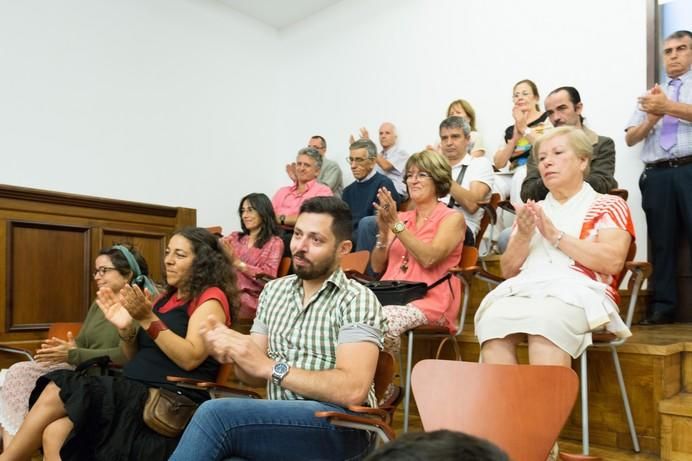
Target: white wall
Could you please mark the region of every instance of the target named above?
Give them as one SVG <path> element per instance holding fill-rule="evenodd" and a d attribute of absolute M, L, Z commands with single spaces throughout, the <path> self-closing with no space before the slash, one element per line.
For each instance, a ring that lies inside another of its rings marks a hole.
<path fill-rule="evenodd" d="M 263 154 L 274 149 L 256 141 L 257 120 L 274 120 L 266 108 L 273 90 L 273 60 L 277 33 L 212 0 L 21 0 L 0 0 L 0 150 L 3 160 L 0 183 L 177 206 L 197 208 L 200 225 L 222 224 L 230 229 L 235 215 L 237 190 L 254 190 L 254 172 L 273 169 L 270 158 Z M 233 159 L 246 158 L 242 167 Z"/>
<path fill-rule="evenodd" d="M 279 96 L 284 117 L 278 134 L 287 146 L 296 145 L 313 132 L 322 132 L 330 143 L 329 154 L 340 159 L 346 156 L 348 135 L 365 124 L 374 136 L 380 121 L 391 120 L 399 127 L 401 145 L 411 153 L 436 140 L 438 126 L 450 101 L 459 98 L 469 99 L 476 109 L 479 128 L 489 149 L 500 146 L 505 126 L 511 124 L 511 90 L 516 81 L 529 77 L 536 82 L 543 97 L 552 89 L 564 85 L 576 86 L 581 92 L 588 124 L 597 131 L 615 140 L 617 149 L 616 176 L 621 186 L 628 189 L 638 233 L 645 236 L 645 224 L 637 182 L 642 168 L 637 149 L 626 148 L 623 129 L 635 106 L 636 96 L 646 89 L 646 21 L 644 0 L 584 0 L 580 2 L 489 0 L 380 0 L 376 1 L 352 0 L 340 3 L 282 33 L 280 42 L 282 74 Z M 639 240 L 640 257 L 644 257 L 645 242 Z"/>
<path fill-rule="evenodd" d="M 436 140 L 438 125 L 450 100 L 462 97 L 473 103 L 487 148 L 498 147 L 504 127 L 511 123 L 511 86 L 523 77 L 535 80 L 543 96 L 555 86 L 574 85 L 582 92 L 587 122 L 593 129 L 614 139 L 618 150 L 616 178 L 628 189 L 639 236 L 646 235 L 637 182 L 641 167 L 637 150 L 625 147 L 622 131 L 646 82 L 646 0 L 518 1 L 508 0 L 345 0 L 279 33 L 213 0 L 22 0 L 0 0 L 0 153 L 4 160 L 0 173 L 0 183 L 196 208 L 200 225 L 222 224 L 228 231 L 239 226 L 234 211 L 241 196 L 252 191 L 272 192 L 286 181 L 283 167 L 315 132 L 325 135 L 329 144 L 328 154 L 340 163 L 349 178 L 346 162 L 348 135 L 366 125 L 374 136 L 380 122 L 390 120 L 398 124 L 402 146 L 412 152 Z M 646 245 L 639 238 L 640 258 Z"/>

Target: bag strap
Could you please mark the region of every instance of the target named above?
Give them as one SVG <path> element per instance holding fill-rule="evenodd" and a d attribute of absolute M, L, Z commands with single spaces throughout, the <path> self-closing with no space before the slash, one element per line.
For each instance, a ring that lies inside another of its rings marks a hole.
<path fill-rule="evenodd" d="M 428 284 L 427 290 L 429 290 L 450 279 L 452 274 L 449 271 L 447 274 L 438 280 L 429 285 Z"/>
<path fill-rule="evenodd" d="M 456 181 L 460 186 L 461 184 L 464 176 L 468 165 L 462 165 L 461 169 L 457 177 Z M 453 208 L 456 202 L 455 202 L 454 198 L 450 195 L 450 197 L 449 201 L 447 205 L 449 208 Z"/>

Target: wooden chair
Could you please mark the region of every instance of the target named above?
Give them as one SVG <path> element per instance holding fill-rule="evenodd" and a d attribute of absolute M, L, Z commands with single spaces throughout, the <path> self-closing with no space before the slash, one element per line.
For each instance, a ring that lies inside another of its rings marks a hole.
<path fill-rule="evenodd" d="M 589 348 L 606 348 L 610 349 L 616 376 L 618 383 L 634 451 L 639 452 L 640 448 L 626 388 L 617 350 L 618 347 L 625 343 L 627 338 L 617 338 L 612 334 L 605 331 L 594 331 L 592 335 L 593 344 L 586 349 L 580 357 L 581 391 L 582 435 L 582 455 L 589 455 L 589 427 L 588 422 L 589 418 L 588 403 L 588 369 L 587 365 Z M 639 292 L 644 281 L 650 276 L 652 268 L 649 262 L 633 261 L 636 251 L 636 243 L 632 240 L 628 253 L 625 265 L 619 276 L 619 281 L 623 281 L 626 274 L 630 273 L 627 288 L 629 296 L 629 302 L 626 310 L 620 309 L 625 312 L 624 320 L 629 329 L 631 326 L 636 307 Z M 484 281 L 495 284 L 501 283 L 505 279 L 483 271 L 476 271 L 475 276 Z"/>
<path fill-rule="evenodd" d="M 400 392 L 396 392 L 385 402 L 381 401 L 394 378 L 394 359 L 391 354 L 385 351 L 380 351 L 374 379 L 376 397 L 381 404 L 378 408 L 374 408 L 359 406 L 349 406 L 348 410 L 358 414 L 346 414 L 334 411 L 324 411 L 316 412 L 315 416 L 325 418 L 334 425 L 364 430 L 376 433 L 379 437 L 381 442 L 385 443 L 395 438 L 396 434 L 391 425 L 394 412 L 401 398 Z"/>
<path fill-rule="evenodd" d="M 497 208 L 501 198 L 500 194 L 496 193 L 492 193 L 488 201 L 479 202 L 479 205 L 484 211 L 475 240 L 475 246 L 478 250 L 480 248 L 480 244 L 489 225 L 495 225 L 497 222 Z"/>
<path fill-rule="evenodd" d="M 447 326 L 425 325 L 409 330 L 405 333 L 408 340 L 404 387 L 404 419 L 403 426 L 404 432 L 408 432 L 411 388 L 411 376 L 414 342 L 415 337 L 427 339 L 443 338 L 437 350 L 436 357 L 438 357 L 447 339 L 452 344 L 457 360 L 461 359 L 457 338 L 463 330 L 467 309 L 470 298 L 470 284 L 473 277 L 480 269 L 477 265 L 478 251 L 477 247 L 468 247 L 464 246 L 458 266 L 450 269 L 451 273 L 460 278 L 462 285 L 462 297 L 456 333 L 452 335 Z M 400 372 L 403 371 L 400 354 Z"/>
<path fill-rule="evenodd" d="M 48 330 L 47 337 L 48 338 L 56 337 L 62 339 L 67 339 L 67 333 L 72 332 L 73 336 L 76 337 L 81 329 L 82 323 L 80 322 L 57 322 L 50 325 Z M 20 348 L 9 345 L 0 344 L 0 351 L 17 354 L 23 356 L 29 360 L 33 361 L 33 351 L 24 348 Z"/>
<path fill-rule="evenodd" d="M 255 279 L 261 280 L 265 282 L 286 276 L 289 273 L 292 261 L 291 257 L 283 257 L 280 262 L 277 273 L 277 276 L 275 277 L 269 274 L 260 273 L 256 275 Z"/>
<path fill-rule="evenodd" d="M 356 252 L 350 253 L 342 257 L 341 262 L 341 269 L 345 272 L 352 272 L 361 274 L 365 273 L 369 260 L 370 256 L 370 252 L 367 250 L 362 250 Z"/>
<path fill-rule="evenodd" d="M 501 365 L 442 360 L 423 360 L 414 367 L 412 378 L 413 390 L 424 430 L 429 431 L 444 429 L 459 431 L 487 439 L 506 451 L 512 460 L 544 461 L 548 456 L 575 403 L 578 387 L 578 377 L 572 369 L 559 366 L 515 365 Z"/>

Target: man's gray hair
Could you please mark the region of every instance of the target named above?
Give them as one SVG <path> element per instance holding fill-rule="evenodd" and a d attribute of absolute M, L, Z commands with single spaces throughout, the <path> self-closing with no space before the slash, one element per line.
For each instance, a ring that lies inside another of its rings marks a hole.
<path fill-rule="evenodd" d="M 317 168 L 321 170 L 322 165 L 323 161 L 322 155 L 314 148 L 310 147 L 306 147 L 299 150 L 297 156 L 304 155 L 311 157 L 316 163 Z"/>
<path fill-rule="evenodd" d="M 368 158 L 376 158 L 377 154 L 377 148 L 373 141 L 369 139 L 360 139 L 350 144 L 349 150 L 364 149 L 368 150 L 367 151 Z"/>
<path fill-rule="evenodd" d="M 463 118 L 459 116 L 450 116 L 442 121 L 439 126 L 440 132 L 443 128 L 448 129 L 460 129 L 465 133 L 465 137 L 469 137 L 471 130 L 469 123 Z"/>
<path fill-rule="evenodd" d="M 668 41 L 674 39 L 679 39 L 688 38 L 692 40 L 692 33 L 688 30 L 678 30 L 666 37 L 664 41 Z"/>

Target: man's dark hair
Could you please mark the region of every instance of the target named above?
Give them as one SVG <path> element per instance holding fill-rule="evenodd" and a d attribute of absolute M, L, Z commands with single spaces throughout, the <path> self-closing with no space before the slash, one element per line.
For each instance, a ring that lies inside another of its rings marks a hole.
<path fill-rule="evenodd" d="M 300 208 L 299 214 L 305 213 L 326 214 L 330 215 L 333 219 L 331 229 L 336 239 L 337 243 L 351 239 L 352 233 L 352 214 L 350 208 L 344 201 L 337 197 L 314 197 L 303 202 Z"/>
<path fill-rule="evenodd" d="M 568 95 L 570 100 L 575 108 L 578 103 L 581 103 L 581 99 L 580 94 L 577 89 L 571 86 L 564 86 L 556 89 L 550 92 L 549 96 L 557 93 L 561 91 L 565 91 Z M 583 126 L 584 121 L 584 117 L 580 114 L 580 122 Z"/>
<path fill-rule="evenodd" d="M 325 138 L 320 135 L 315 135 L 310 138 L 312 139 L 316 139 L 320 140 L 322 146 L 321 148 L 325 149 L 327 148 L 327 144 Z"/>
<path fill-rule="evenodd" d="M 447 430 L 439 430 L 430 432 L 410 432 L 383 446 L 367 457 L 365 461 L 426 461 L 430 460 L 441 461 L 468 460 L 481 461 L 509 461 L 508 455 L 489 441 L 466 434 Z"/>

